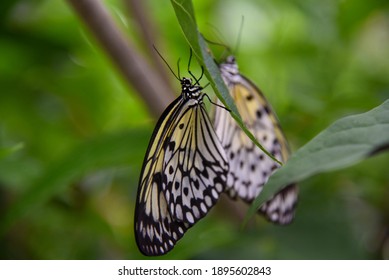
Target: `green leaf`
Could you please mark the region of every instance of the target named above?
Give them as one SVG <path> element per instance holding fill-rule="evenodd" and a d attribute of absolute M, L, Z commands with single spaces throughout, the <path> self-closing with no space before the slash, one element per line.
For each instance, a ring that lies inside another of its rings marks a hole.
<path fill-rule="evenodd" d="M 205 42 L 204 38 L 198 30 L 194 13 L 193 5 L 191 0 L 170 0 L 175 11 L 176 15 L 185 37 L 193 51 L 194 54 L 198 60 L 199 64 L 204 66 L 205 74 L 209 81 L 216 95 L 221 101 L 230 111 L 232 116 L 241 128 L 254 143 L 268 156 L 281 165 L 283 164 L 269 153 L 257 140 L 254 136 L 247 128 L 243 122 L 232 98 L 222 78 L 218 67 L 215 62 L 210 50 Z"/>
<path fill-rule="evenodd" d="M 18 143 L 11 147 L 1 148 L 0 149 L 0 160 L 18 151 L 24 147 L 24 144 L 22 143 Z"/>
<path fill-rule="evenodd" d="M 13 204 L 9 208 L 1 218 L 0 231 L 0 235 L 4 233 L 14 222 L 36 207 L 44 203 L 54 195 L 63 191 L 73 182 L 86 173 L 100 168 L 116 166 L 119 164 L 129 164 L 129 162 L 136 162 L 143 158 L 147 143 L 146 139 L 150 138 L 150 129 L 141 128 L 143 129 L 133 129 L 129 131 L 105 136 L 87 141 L 76 148 L 46 170 L 44 174 L 34 182 L 32 186 Z"/>
<path fill-rule="evenodd" d="M 182 0 L 171 0 L 172 5 L 174 9 L 178 20 L 188 42 L 197 58 L 201 59 L 201 51 L 199 45 L 198 38 L 198 34 L 196 20 L 194 15 L 194 11 L 192 1 Z"/>
<path fill-rule="evenodd" d="M 263 203 L 284 187 L 292 183 L 296 183 L 316 174 L 325 172 L 338 170 L 355 164 L 368 157 L 383 151 L 389 149 L 389 99 L 379 106 L 365 113 L 346 117 L 335 122 L 292 155 L 286 164 L 275 172 L 269 179 L 263 190 L 253 203 L 248 212 L 245 218 L 245 223 L 250 218 Z"/>

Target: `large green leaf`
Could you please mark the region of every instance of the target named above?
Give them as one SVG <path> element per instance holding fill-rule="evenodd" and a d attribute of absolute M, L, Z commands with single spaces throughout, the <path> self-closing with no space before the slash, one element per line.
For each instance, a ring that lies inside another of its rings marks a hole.
<path fill-rule="evenodd" d="M 133 129 L 124 133 L 118 133 L 101 137 L 87 141 L 68 153 L 65 157 L 52 164 L 41 177 L 36 180 L 32 185 L 15 203 L 10 206 L 5 215 L 1 217 L 0 234 L 4 233 L 14 222 L 25 215 L 32 209 L 44 203 L 54 195 L 64 191 L 73 182 L 87 173 L 100 168 L 116 166 L 119 164 L 127 164 L 138 161 L 144 156 L 145 149 L 140 148 L 148 143 L 144 140 L 149 138 L 150 129 Z"/>
<path fill-rule="evenodd" d="M 270 178 L 263 190 L 253 203 L 246 216 L 246 220 L 267 200 L 271 197 L 278 191 L 289 184 L 296 183 L 316 174 L 331 171 L 338 170 L 353 165 L 370 156 L 383 151 L 389 149 L 389 99 L 379 106 L 365 113 L 346 117 L 335 122 L 292 155 L 288 162 L 274 173 Z"/>
<path fill-rule="evenodd" d="M 195 17 L 192 1 L 190 0 L 170 0 L 175 11 L 176 15 L 185 37 L 194 53 L 200 64 L 204 66 L 205 73 L 216 95 L 227 108 L 230 109 L 231 115 L 246 134 L 262 151 L 275 161 L 281 165 L 283 164 L 270 154 L 257 140 L 254 136 L 247 128 L 243 122 L 231 96 L 222 78 L 221 78 L 219 69 L 215 62 L 210 49 L 208 47 L 202 35 L 198 30 Z"/>

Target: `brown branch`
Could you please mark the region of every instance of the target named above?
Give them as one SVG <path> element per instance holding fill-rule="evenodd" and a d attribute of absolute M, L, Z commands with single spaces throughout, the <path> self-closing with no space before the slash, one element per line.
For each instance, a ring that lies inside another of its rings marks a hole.
<path fill-rule="evenodd" d="M 159 41 L 161 43 L 160 37 L 160 33 L 157 27 L 151 19 L 148 7 L 147 8 L 148 1 L 130 0 L 124 0 L 130 15 L 135 19 L 135 23 L 138 25 L 139 31 L 139 36 L 143 41 L 145 49 L 151 58 L 152 62 L 155 66 L 157 71 L 164 80 L 168 81 L 169 73 L 167 71 L 166 65 L 162 62 L 162 60 L 156 52 L 153 47 L 154 44 L 157 48 L 160 47 Z"/>
<path fill-rule="evenodd" d="M 71 5 L 105 50 L 122 73 L 128 83 L 132 85 L 139 95 L 146 103 L 151 113 L 155 116 L 159 116 L 172 100 L 175 97 L 174 92 L 168 85 L 150 66 L 146 61 L 136 50 L 129 40 L 125 38 L 101 1 L 93 0 L 66 0 Z"/>

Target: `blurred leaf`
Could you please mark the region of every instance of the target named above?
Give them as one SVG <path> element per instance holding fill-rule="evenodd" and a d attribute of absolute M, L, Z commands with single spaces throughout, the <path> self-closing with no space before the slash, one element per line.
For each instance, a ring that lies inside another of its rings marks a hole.
<path fill-rule="evenodd" d="M 190 0 L 171 0 L 174 9 L 178 20 L 184 34 L 184 35 L 197 58 L 200 64 L 205 66 L 205 74 L 209 81 L 217 96 L 221 101 L 230 111 L 231 115 L 246 134 L 265 154 L 281 165 L 283 164 L 269 153 L 257 140 L 254 136 L 247 128 L 243 122 L 231 96 L 220 74 L 220 70 L 216 64 L 210 50 L 204 40 L 201 34 L 198 30 L 196 23 L 192 1 Z"/>
<path fill-rule="evenodd" d="M 146 145 L 144 140 L 148 138 L 150 134 L 150 130 L 145 128 L 133 129 L 127 132 L 109 135 L 87 141 L 67 154 L 64 158 L 55 163 L 33 184 L 31 188 L 27 191 L 12 205 L 9 208 L 1 220 L 0 233 L 4 233 L 13 223 L 35 207 L 43 203 L 51 197 L 69 187 L 73 181 L 90 171 L 108 166 L 116 166 L 121 163 L 126 164 L 137 161 L 143 157 L 146 147 L 140 148 Z"/>
<path fill-rule="evenodd" d="M 389 148 L 389 99 L 379 106 L 365 113 L 346 117 L 335 122 L 329 127 L 320 133 L 308 143 L 293 154 L 286 164 L 275 172 L 270 178 L 263 190 L 253 203 L 245 217 L 245 221 L 254 214 L 259 207 L 279 190 L 292 183 L 296 183 L 316 174 L 329 171 L 333 171 L 353 165 L 366 158 Z"/>
<path fill-rule="evenodd" d="M 198 38 L 199 38 L 198 34 L 198 30 L 195 17 L 194 12 L 192 1 L 184 0 L 171 0 L 171 2 L 175 11 L 177 18 L 186 38 L 193 51 L 198 58 L 201 59 L 201 50 L 199 44 Z"/>
<path fill-rule="evenodd" d="M 338 21 L 340 25 L 340 30 L 348 36 L 353 32 L 358 29 L 363 22 L 367 18 L 375 11 L 381 8 L 386 5 L 387 7 L 388 2 L 384 0 L 360 1 L 347 0 L 339 2 L 339 10 L 337 22 Z"/>
<path fill-rule="evenodd" d="M 24 144 L 22 143 L 18 143 L 11 147 L 4 148 L 0 148 L 0 160 L 16 152 L 24 147 Z"/>

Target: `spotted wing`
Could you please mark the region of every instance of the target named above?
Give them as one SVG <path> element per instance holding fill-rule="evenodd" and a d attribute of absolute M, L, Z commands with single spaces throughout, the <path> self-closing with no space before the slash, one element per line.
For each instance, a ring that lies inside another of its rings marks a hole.
<path fill-rule="evenodd" d="M 178 119 L 171 137 L 167 139 L 165 159 L 165 174 L 164 191 L 168 205 L 170 211 L 178 221 L 191 225 L 206 215 L 209 210 L 216 202 L 221 192 L 223 192 L 227 176 L 228 166 L 224 150 L 217 137 L 203 105 L 186 109 L 182 117 Z"/>
<path fill-rule="evenodd" d="M 184 235 L 185 231 L 205 215 L 217 200 L 226 179 L 228 168 L 223 148 L 219 142 L 203 106 L 192 99 L 184 100 L 181 96 L 167 108 L 158 123 L 151 139 L 142 170 L 137 199 L 135 215 L 135 232 L 137 244 L 142 253 L 146 255 L 163 255 L 172 249 L 177 241 Z"/>
<path fill-rule="evenodd" d="M 230 168 L 227 180 L 227 191 L 232 198 L 238 197 L 247 202 L 250 203 L 256 198 L 271 175 L 279 166 L 252 142 L 225 110 L 216 108 L 214 123 L 216 132 L 220 139 L 226 151 L 228 160 L 230 164 Z M 254 135 L 265 149 L 270 152 L 273 156 L 282 162 L 286 161 L 289 153 L 286 140 L 282 132 L 278 121 L 269 104 L 259 89 L 243 76 L 239 75 L 234 81 L 228 80 L 227 77 L 223 77 L 233 98 L 244 123 Z M 266 218 L 275 223 L 284 224 L 291 222 L 294 216 L 294 210 L 298 194 L 297 189 L 293 184 L 283 189 L 263 205 L 259 210 Z"/>

